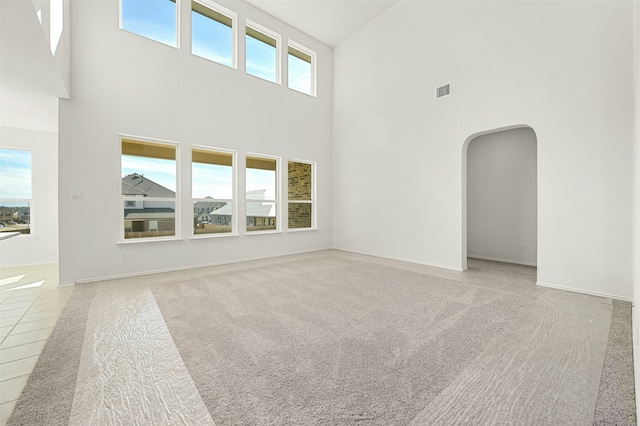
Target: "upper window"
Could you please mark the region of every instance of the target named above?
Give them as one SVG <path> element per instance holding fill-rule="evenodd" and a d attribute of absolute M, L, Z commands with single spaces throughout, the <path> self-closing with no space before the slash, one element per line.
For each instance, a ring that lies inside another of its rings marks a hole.
<path fill-rule="evenodd" d="M 192 30 L 192 53 L 196 55 L 230 67 L 236 68 L 235 53 L 235 34 L 234 25 L 236 21 L 236 14 L 233 12 L 207 0 L 193 0 L 191 4 L 192 6 L 192 18 L 191 22 Z"/>
<path fill-rule="evenodd" d="M 177 0 L 121 0 L 121 8 L 120 25 L 122 29 L 132 32 L 145 37 L 174 47 L 178 46 L 177 26 L 178 19 L 177 4 Z"/>
<path fill-rule="evenodd" d="M 205 148 L 192 148 L 192 191 L 193 205 L 194 235 L 209 234 L 231 233 L 233 229 L 234 205 L 233 201 L 234 187 L 233 152 L 216 151 Z"/>
<path fill-rule="evenodd" d="M 270 157 L 248 156 L 246 158 L 246 230 L 250 232 L 254 231 L 277 230 L 277 188 L 278 184 L 277 171 L 277 159 Z"/>
<path fill-rule="evenodd" d="M 313 163 L 290 161 L 288 163 L 288 229 L 305 228 L 314 228 L 314 190 L 313 185 L 314 181 L 313 172 Z"/>
<path fill-rule="evenodd" d="M 151 141 L 135 140 L 122 137 L 122 189 L 124 229 L 124 239 L 176 236 L 176 178 L 177 174 L 176 157 L 176 145 Z"/>
<path fill-rule="evenodd" d="M 32 189 L 31 151 L 5 148 L 0 148 L 0 232 L 19 232 L 23 234 L 30 234 L 31 220 Z"/>
<path fill-rule="evenodd" d="M 276 34 L 265 28 L 247 20 L 246 29 L 246 73 L 280 84 L 279 57 L 280 35 Z"/>
<path fill-rule="evenodd" d="M 315 96 L 315 52 L 309 50 L 291 41 L 290 40 L 288 48 L 288 88 L 310 95 Z"/>

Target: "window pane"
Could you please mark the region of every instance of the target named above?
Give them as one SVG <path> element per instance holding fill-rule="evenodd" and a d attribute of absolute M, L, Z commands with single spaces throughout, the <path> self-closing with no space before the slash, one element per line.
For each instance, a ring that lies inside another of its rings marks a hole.
<path fill-rule="evenodd" d="M 290 202 L 288 206 L 288 229 L 303 228 L 312 228 L 312 203 L 302 203 Z"/>
<path fill-rule="evenodd" d="M 122 171 L 122 195 L 131 196 L 162 198 L 175 198 L 176 182 L 176 173 L 175 146 L 127 140 L 123 140 Z"/>
<path fill-rule="evenodd" d="M 246 73 L 277 83 L 277 51 L 276 40 L 257 31 L 247 27 L 246 42 Z"/>
<path fill-rule="evenodd" d="M 312 164 L 297 162 L 288 162 L 288 196 L 289 200 L 302 200 L 311 201 L 312 197 Z"/>
<path fill-rule="evenodd" d="M 277 229 L 276 222 L 276 202 L 247 201 L 246 221 L 247 231 L 256 231 L 275 230 Z"/>
<path fill-rule="evenodd" d="M 1 148 L 0 151 L 0 199 L 31 199 L 31 152 L 23 150 Z"/>
<path fill-rule="evenodd" d="M 205 7 L 196 2 L 192 2 L 192 53 L 205 58 L 227 66 L 233 66 L 233 23 L 232 19 L 218 12 Z"/>
<path fill-rule="evenodd" d="M 172 199 L 176 199 L 176 146 L 167 144 L 122 139 L 122 188 L 124 216 L 124 239 L 172 236 L 176 235 L 176 203 Z"/>
<path fill-rule="evenodd" d="M 30 206 L 30 202 L 26 201 L 2 201 L 0 204 L 0 232 L 19 232 L 23 234 L 30 234 L 30 223 L 31 219 L 30 215 L 31 211 Z"/>
<path fill-rule="evenodd" d="M 288 87 L 300 92 L 311 95 L 312 93 L 312 57 L 296 49 L 289 47 L 288 62 Z"/>
<path fill-rule="evenodd" d="M 125 201 L 124 212 L 124 231 L 125 239 L 154 237 L 175 236 L 175 202 L 169 201 L 148 201 L 146 200 L 134 208 L 127 207 Z"/>
<path fill-rule="evenodd" d="M 273 230 L 277 229 L 276 219 L 277 215 L 276 203 L 277 191 L 277 160 L 269 158 L 247 156 L 246 161 L 246 221 L 247 231 Z"/>
<path fill-rule="evenodd" d="M 194 234 L 211 234 L 232 232 L 232 219 L 233 207 L 231 202 L 201 201 L 194 201 Z"/>
<path fill-rule="evenodd" d="M 122 28 L 145 37 L 152 39 L 171 46 L 177 47 L 177 15 L 176 2 L 171 0 L 121 0 L 122 7 L 121 11 L 122 15 L 121 18 Z"/>
<path fill-rule="evenodd" d="M 219 153 L 211 151 L 199 150 L 192 150 L 192 156 L 193 160 L 192 167 L 192 198 L 233 199 L 233 175 L 232 164 L 233 158 L 230 153 Z"/>

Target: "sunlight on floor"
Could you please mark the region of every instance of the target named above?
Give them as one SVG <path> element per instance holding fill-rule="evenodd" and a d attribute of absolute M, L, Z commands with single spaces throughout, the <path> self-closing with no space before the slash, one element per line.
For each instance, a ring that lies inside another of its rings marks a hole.
<path fill-rule="evenodd" d="M 69 297 L 72 287 L 58 288 L 58 264 L 45 264 L 0 269 L 0 425 L 5 425 L 52 330 Z"/>

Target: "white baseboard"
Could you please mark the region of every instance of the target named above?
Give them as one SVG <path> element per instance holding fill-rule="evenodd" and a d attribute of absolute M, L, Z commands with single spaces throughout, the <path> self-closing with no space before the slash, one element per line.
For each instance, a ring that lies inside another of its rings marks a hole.
<path fill-rule="evenodd" d="M 581 289 L 542 282 L 538 281 L 536 285 L 549 288 L 567 291 L 589 295 L 602 297 L 619 300 L 623 301 L 632 302 L 631 298 L 621 296 L 607 293 L 597 292 Z"/>
<path fill-rule="evenodd" d="M 385 259 L 409 263 L 442 269 L 459 272 L 463 272 L 464 269 L 455 267 L 441 265 L 437 264 L 422 262 L 397 257 L 383 256 L 378 254 L 374 254 L 370 253 L 337 247 L 333 247 L 334 250 L 344 251 L 345 252 Z"/>
<path fill-rule="evenodd" d="M 57 287 L 62 287 L 71 286 L 77 284 L 96 282 L 150 275 L 189 270 L 226 265 L 246 262 L 260 260 L 270 259 L 316 252 L 328 250 L 332 248 L 320 248 L 316 249 L 276 254 L 271 255 L 237 259 L 233 260 L 210 263 L 206 264 L 194 265 L 156 270 L 106 276 L 59 283 Z"/>
<path fill-rule="evenodd" d="M 498 262 L 513 264 L 528 266 L 537 267 L 536 263 L 525 262 L 521 261 L 504 259 L 494 258 L 482 256 L 472 255 L 468 254 L 466 257 L 475 259 L 491 261 Z"/>

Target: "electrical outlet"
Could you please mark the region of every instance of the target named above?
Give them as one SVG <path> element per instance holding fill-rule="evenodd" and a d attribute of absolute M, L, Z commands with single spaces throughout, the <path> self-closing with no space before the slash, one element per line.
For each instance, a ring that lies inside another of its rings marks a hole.
<path fill-rule="evenodd" d="M 79 190 L 72 190 L 71 193 L 71 198 L 74 199 L 82 199 L 83 197 L 83 191 Z"/>
<path fill-rule="evenodd" d="M 127 253 L 126 252 L 122 252 L 121 255 L 121 260 L 123 260 L 123 261 L 128 259 Z"/>
<path fill-rule="evenodd" d="M 520 250 L 524 250 L 524 243 L 520 243 L 519 248 Z"/>

